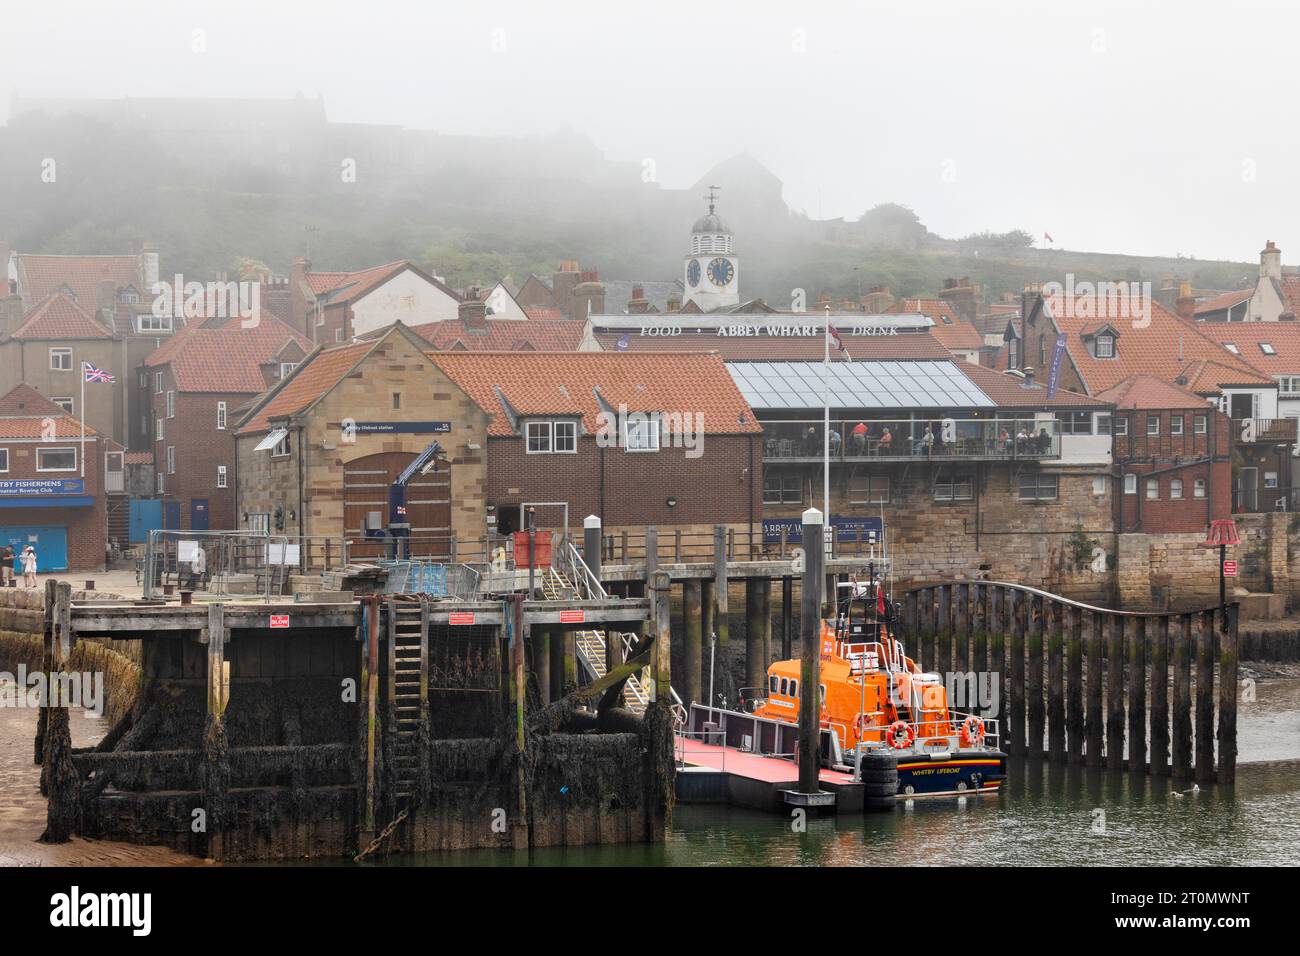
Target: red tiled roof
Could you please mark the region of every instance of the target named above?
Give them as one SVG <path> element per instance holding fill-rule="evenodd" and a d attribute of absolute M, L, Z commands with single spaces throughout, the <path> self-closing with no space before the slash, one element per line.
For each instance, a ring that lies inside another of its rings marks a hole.
<path fill-rule="evenodd" d="M 1281 290 L 1286 304 L 1292 312 L 1300 316 L 1300 277 L 1285 274 L 1280 281 Z"/>
<path fill-rule="evenodd" d="M 530 320 L 486 319 L 484 329 L 476 331 L 469 329 L 463 320 L 449 320 L 424 324 L 411 327 L 411 331 L 427 341 L 438 351 L 576 351 L 582 340 L 586 323 L 569 320 Z"/>
<path fill-rule="evenodd" d="M 540 320 L 562 320 L 564 317 L 563 313 L 559 308 L 540 306 L 524 306 L 523 310 L 529 319 Z"/>
<path fill-rule="evenodd" d="M 1136 374 L 1151 373 L 1171 383 L 1198 362 L 1210 362 L 1209 366 L 1198 369 L 1201 378 L 1199 392 L 1219 384 L 1272 384 L 1272 380 L 1256 372 L 1202 332 L 1203 325 L 1183 320 L 1154 300 L 1125 303 L 1127 315 L 1078 315 L 1083 311 L 1109 308 L 1104 296 L 1077 305 L 1067 301 L 1058 306 L 1052 316 L 1058 330 L 1067 334 L 1067 353 L 1092 394 L 1103 391 Z M 1097 358 L 1091 354 L 1083 338 L 1084 330 L 1095 331 L 1105 325 L 1111 325 L 1117 333 L 1114 358 Z M 1150 310 L 1150 323 L 1142 327 L 1134 326 L 1145 318 L 1146 305 Z"/>
<path fill-rule="evenodd" d="M 824 347 L 821 333 L 811 336 L 720 336 L 710 332 L 659 337 L 614 331 L 602 331 L 594 336 L 603 350 L 610 352 L 685 352 L 716 353 L 728 361 L 814 361 L 823 359 Z M 928 333 L 908 333 L 888 336 L 843 336 L 848 353 L 853 360 L 952 359 L 951 352 Z M 627 343 L 623 349 L 618 346 L 626 335 Z"/>
<path fill-rule="evenodd" d="M 27 313 L 21 326 L 12 333 L 12 338 L 27 340 L 71 339 L 76 340 L 112 338 L 113 333 L 77 302 L 68 297 L 66 293 L 59 292 L 49 296 Z"/>
<path fill-rule="evenodd" d="M 44 396 L 29 384 L 21 383 L 0 398 L 0 417 L 15 417 L 65 415 L 67 411 Z"/>
<path fill-rule="evenodd" d="M 1203 334 L 1219 343 L 1227 354 L 1232 355 L 1225 347 L 1229 344 L 1235 345 L 1239 353 L 1236 357 L 1261 373 L 1268 375 L 1300 375 L 1300 322 L 1256 322 L 1204 323 L 1197 326 Z M 1276 354 L 1268 355 L 1259 348 L 1261 343 L 1271 344 Z"/>
<path fill-rule="evenodd" d="M 40 415 L 31 417 L 0 417 L 0 439 L 14 439 L 43 438 L 51 434 L 48 430 L 51 416 Z M 83 426 L 79 419 L 63 414 L 54 421 L 54 434 L 61 439 L 71 440 L 81 436 Z M 84 432 L 87 437 L 98 436 L 97 432 L 87 424 Z"/>
<path fill-rule="evenodd" d="M 271 419 L 290 416 L 301 412 L 331 390 L 367 353 L 378 345 L 380 341 L 368 341 L 321 350 L 308 357 L 247 423 L 240 428 L 238 434 L 243 435 L 269 430 Z"/>
<path fill-rule="evenodd" d="M 1256 288 L 1243 289 L 1219 294 L 1196 304 L 1194 311 L 1197 315 L 1225 310 L 1240 304 L 1244 301 L 1249 300 L 1254 294 Z"/>
<path fill-rule="evenodd" d="M 369 286 L 375 281 L 386 276 L 407 264 L 406 260 L 399 260 L 378 266 L 352 272 L 309 272 L 306 277 L 312 293 L 318 296 L 346 286 L 352 287 Z"/>
<path fill-rule="evenodd" d="M 22 289 L 32 302 L 39 302 L 66 285 L 76 296 L 79 304 L 88 309 L 96 308 L 99 283 L 105 280 L 113 282 L 115 289 L 133 285 L 143 295 L 151 291 L 143 288 L 143 280 L 139 273 L 139 258 L 131 255 L 41 255 L 19 254 L 18 259 L 19 277 Z"/>
<path fill-rule="evenodd" d="M 949 350 L 967 351 L 981 348 L 984 344 L 982 336 L 972 323 L 957 316 L 946 300 L 934 298 L 904 298 L 896 302 L 886 310 L 886 314 L 898 314 L 919 313 L 931 319 L 935 324 L 929 331 L 939 343 Z"/>
<path fill-rule="evenodd" d="M 702 354 L 630 353 L 430 353 L 430 358 L 492 418 L 488 434 L 495 436 L 515 435 L 496 392 L 498 388 L 514 411 L 522 415 L 581 415 L 584 429 L 591 434 L 600 428 L 597 417 L 602 409 L 595 392 L 614 410 L 624 405 L 629 412 L 702 413 L 705 432 L 717 434 L 757 433 L 762 431 L 719 356 Z"/>
<path fill-rule="evenodd" d="M 127 465 L 153 465 L 154 461 L 154 453 L 151 451 L 127 451 L 124 456 L 124 463 Z"/>
<path fill-rule="evenodd" d="M 1059 388 L 1049 401 L 1045 382 L 1037 381 L 1029 388 L 1022 377 L 966 362 L 957 361 L 955 367 L 1001 407 L 1027 407 L 1052 408 L 1057 406 L 1078 408 L 1083 407 L 1103 408 L 1110 402 L 1100 396 L 1092 397 Z"/>
<path fill-rule="evenodd" d="M 1133 375 L 1096 396 L 1122 409 L 1177 409 L 1198 407 L 1206 404 L 1205 398 L 1150 374 Z"/>
<path fill-rule="evenodd" d="M 297 342 L 306 352 L 311 346 L 305 338 L 269 314 L 263 314 L 255 326 L 245 327 L 245 320 L 235 317 L 217 327 L 189 326 L 151 354 L 143 364 L 153 367 L 169 364 L 178 390 L 188 392 L 257 394 L 266 390 L 266 384 L 259 366 L 275 357 L 288 341 Z"/>

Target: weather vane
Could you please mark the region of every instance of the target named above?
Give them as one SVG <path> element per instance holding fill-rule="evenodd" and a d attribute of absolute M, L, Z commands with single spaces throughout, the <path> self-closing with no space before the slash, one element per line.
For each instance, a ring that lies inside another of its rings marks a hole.
<path fill-rule="evenodd" d="M 714 203 L 717 197 L 717 191 L 721 187 L 714 185 L 708 185 L 709 193 L 705 198 L 709 201 L 709 210 L 710 214 L 714 214 Z"/>

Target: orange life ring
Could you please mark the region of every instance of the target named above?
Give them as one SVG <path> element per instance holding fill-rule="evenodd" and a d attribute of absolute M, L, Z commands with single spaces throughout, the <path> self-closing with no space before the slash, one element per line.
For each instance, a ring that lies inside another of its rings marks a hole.
<path fill-rule="evenodd" d="M 963 746 L 977 746 L 983 739 L 985 735 L 985 728 L 982 719 L 975 715 L 970 715 L 963 722 L 960 729 L 960 740 Z"/>
<path fill-rule="evenodd" d="M 915 733 L 912 727 L 902 720 L 897 720 L 889 726 L 886 732 L 886 740 L 891 748 L 900 750 L 911 746 L 915 738 Z"/>

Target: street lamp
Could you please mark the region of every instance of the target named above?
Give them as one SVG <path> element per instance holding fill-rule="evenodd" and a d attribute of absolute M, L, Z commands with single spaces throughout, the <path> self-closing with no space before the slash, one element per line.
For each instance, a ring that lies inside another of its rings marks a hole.
<path fill-rule="evenodd" d="M 1203 547 L 1219 547 L 1220 593 L 1220 624 L 1222 632 L 1226 634 L 1228 630 L 1226 610 L 1226 588 L 1225 567 L 1227 546 L 1240 544 L 1240 538 L 1233 519 L 1213 519 Z"/>

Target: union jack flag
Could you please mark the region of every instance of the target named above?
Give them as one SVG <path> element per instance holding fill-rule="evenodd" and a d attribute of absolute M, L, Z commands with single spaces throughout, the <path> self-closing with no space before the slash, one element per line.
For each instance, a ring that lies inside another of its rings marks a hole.
<path fill-rule="evenodd" d="M 106 383 L 111 384 L 115 382 L 115 377 L 111 374 L 94 366 L 88 362 L 83 362 L 84 383 Z"/>

